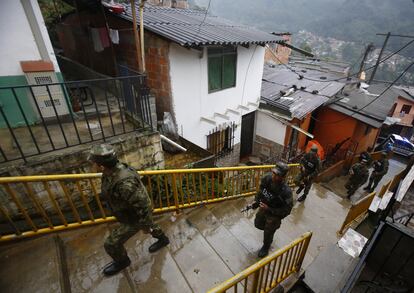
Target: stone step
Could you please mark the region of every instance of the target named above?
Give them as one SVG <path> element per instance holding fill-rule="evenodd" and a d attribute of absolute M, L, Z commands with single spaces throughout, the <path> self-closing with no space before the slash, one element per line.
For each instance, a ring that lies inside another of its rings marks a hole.
<path fill-rule="evenodd" d="M 61 257 L 57 242 L 58 240 L 57 236 L 49 236 L 23 241 L 5 246 L 3 245 L 0 249 L 0 291 L 9 293 L 34 292 L 63 292 L 61 293 L 69 292 L 65 286 L 65 282 L 63 272 L 61 268 Z"/>

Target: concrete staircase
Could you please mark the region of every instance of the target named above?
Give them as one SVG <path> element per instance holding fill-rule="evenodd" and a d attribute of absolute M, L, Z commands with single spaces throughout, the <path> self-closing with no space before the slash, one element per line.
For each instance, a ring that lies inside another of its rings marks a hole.
<path fill-rule="evenodd" d="M 131 266 L 118 275 L 108 278 L 102 275 L 101 270 L 110 260 L 103 248 L 104 239 L 116 223 L 99 225 L 4 245 L 0 246 L 0 284 L 1 292 L 160 292 L 204 292 L 258 261 L 257 252 L 262 244 L 262 232 L 256 229 L 253 224 L 255 211 L 241 214 L 239 210 L 253 199 L 239 199 L 183 211 L 180 215 L 166 214 L 157 220 L 170 238 L 170 245 L 154 254 L 148 254 L 148 246 L 155 241 L 141 232 L 129 240 L 126 246 L 132 262 Z M 296 203 L 291 215 L 282 221 L 282 227 L 276 232 L 273 250 L 286 245 L 306 231 L 314 232 L 303 266 L 307 267 L 323 248 L 337 241 L 336 232 L 343 220 L 347 211 L 347 202 L 321 186 L 315 185 L 304 203 Z"/>

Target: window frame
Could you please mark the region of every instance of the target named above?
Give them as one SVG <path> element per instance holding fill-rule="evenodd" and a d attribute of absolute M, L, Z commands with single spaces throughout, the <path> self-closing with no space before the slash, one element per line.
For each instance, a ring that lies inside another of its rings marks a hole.
<path fill-rule="evenodd" d="M 227 89 L 234 88 L 236 87 L 237 83 L 237 74 L 238 52 L 238 47 L 236 46 L 209 46 L 211 47 L 207 47 L 207 80 L 208 94 L 213 93 Z M 210 57 L 216 57 L 214 58 L 220 57 L 221 59 L 221 81 L 220 88 L 216 89 L 210 89 L 210 80 L 209 63 Z M 234 63 L 235 67 L 234 74 L 234 82 L 233 86 L 223 87 L 223 82 L 224 76 L 223 72 L 224 64 L 224 60 L 223 56 L 230 56 L 228 55 L 235 56 L 235 60 Z M 217 50 L 221 48 L 221 52 L 217 52 L 211 53 L 208 51 L 213 50 Z M 229 51 L 225 51 L 230 49 L 233 51 Z"/>
<path fill-rule="evenodd" d="M 400 110 L 400 113 L 404 113 L 406 115 L 410 114 L 410 113 L 412 109 L 412 105 L 407 104 L 403 104 Z M 405 113 L 404 108 L 408 108 L 408 112 L 406 112 Z"/>

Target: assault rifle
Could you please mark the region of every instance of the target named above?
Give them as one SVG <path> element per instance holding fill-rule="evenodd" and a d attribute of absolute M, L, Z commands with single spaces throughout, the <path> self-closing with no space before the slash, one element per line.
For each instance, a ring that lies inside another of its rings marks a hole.
<path fill-rule="evenodd" d="M 258 202 L 254 202 L 248 205 L 239 212 L 243 213 L 246 212 L 252 209 L 255 209 L 259 207 L 259 203 Z"/>

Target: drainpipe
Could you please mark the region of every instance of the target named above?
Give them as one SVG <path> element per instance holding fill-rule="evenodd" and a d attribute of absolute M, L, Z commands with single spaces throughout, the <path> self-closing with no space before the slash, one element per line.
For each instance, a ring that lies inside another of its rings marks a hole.
<path fill-rule="evenodd" d="M 162 140 L 170 144 L 180 150 L 184 152 L 185 152 L 188 150 L 165 136 L 164 135 L 160 135 L 161 139 Z"/>

